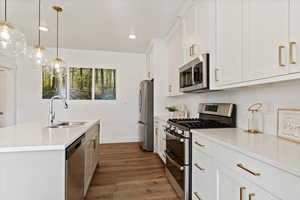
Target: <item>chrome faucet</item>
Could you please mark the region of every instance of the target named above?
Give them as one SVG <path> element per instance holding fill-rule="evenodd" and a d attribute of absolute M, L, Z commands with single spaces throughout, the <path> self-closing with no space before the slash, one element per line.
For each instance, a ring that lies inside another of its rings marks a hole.
<path fill-rule="evenodd" d="M 48 121 L 49 119 L 49 124 L 52 125 L 55 119 L 55 113 L 53 107 L 54 100 L 58 99 L 62 100 L 64 104 L 64 108 L 67 109 L 68 109 L 69 106 L 68 105 L 65 98 L 59 95 L 55 95 L 57 96 L 53 96 L 50 101 L 49 106 L 49 114 Z"/>

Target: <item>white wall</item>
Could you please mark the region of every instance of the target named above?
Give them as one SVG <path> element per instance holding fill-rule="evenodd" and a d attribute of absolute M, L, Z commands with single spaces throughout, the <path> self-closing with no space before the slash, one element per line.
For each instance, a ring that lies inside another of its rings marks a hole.
<path fill-rule="evenodd" d="M 113 68 L 117 70 L 117 81 L 116 85 L 117 89 L 117 100 L 73 100 L 69 101 L 70 110 L 64 110 L 63 105 L 59 102 L 55 103 L 55 108 L 58 120 L 84 120 L 101 119 L 101 143 L 139 141 L 137 125 L 138 117 L 138 94 L 139 83 L 146 78 L 146 59 L 144 54 L 110 52 L 62 49 L 60 52 L 61 56 L 68 64 L 81 67 L 90 67 Z M 18 59 L 17 108 L 17 123 L 32 122 L 47 122 L 49 100 L 41 100 L 42 91 L 41 80 L 41 72 L 33 71 L 28 60 Z"/>
<path fill-rule="evenodd" d="M 16 116 L 15 109 L 15 78 L 16 72 L 15 74 L 16 63 L 14 58 L 8 58 L 0 55 L 0 112 L 2 112 L 5 114 L 0 116 L 0 127 L 9 126 L 15 124 L 15 114 Z"/>
<path fill-rule="evenodd" d="M 233 89 L 235 90 L 230 90 L 201 94 L 186 94 L 182 96 L 175 97 L 171 97 L 167 98 L 167 105 L 180 105 L 184 104 L 188 106 L 192 116 L 196 116 L 199 103 L 233 103 L 237 104 L 237 125 L 241 128 L 246 129 L 248 125 L 247 124 L 248 114 L 247 109 L 249 105 L 253 104 L 258 102 L 263 103 L 263 109 L 265 125 L 265 132 L 268 134 L 276 135 L 277 119 L 277 108 L 296 108 L 300 109 L 300 79 L 295 81 L 291 81 L 264 85 L 252 87 Z"/>

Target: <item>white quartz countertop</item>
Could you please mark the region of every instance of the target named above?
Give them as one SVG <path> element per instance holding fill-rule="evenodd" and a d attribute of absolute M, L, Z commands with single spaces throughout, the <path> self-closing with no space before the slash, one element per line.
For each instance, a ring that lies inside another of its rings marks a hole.
<path fill-rule="evenodd" d="M 9 127 L 0 128 L 0 153 L 8 152 L 29 151 L 40 151 L 59 150 L 63 150 L 65 149 L 94 125 L 101 122 L 98 119 L 93 121 L 85 121 L 88 122 L 84 125 L 79 127 L 63 128 L 45 128 L 49 125 L 45 124 L 21 124 Z"/>
<path fill-rule="evenodd" d="M 192 130 L 193 137 L 197 137 L 197 133 L 198 134 L 207 139 L 232 149 L 256 159 L 269 164 L 273 166 L 289 172 L 295 175 L 300 176 L 300 144 L 295 143 L 284 140 L 272 135 L 262 134 L 253 135 L 245 133 L 242 129 L 234 128 L 227 128 L 225 129 L 200 129 Z"/>

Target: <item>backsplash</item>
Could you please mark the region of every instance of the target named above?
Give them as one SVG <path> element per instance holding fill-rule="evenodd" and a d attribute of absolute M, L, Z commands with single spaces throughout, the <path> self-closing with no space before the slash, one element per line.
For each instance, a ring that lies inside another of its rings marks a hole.
<path fill-rule="evenodd" d="M 264 104 L 262 109 L 264 116 L 264 127 L 265 133 L 273 135 L 277 135 L 277 108 L 300 108 L 300 80 L 296 81 L 292 81 L 279 83 L 248 87 L 241 88 L 223 91 L 219 91 L 207 93 L 191 94 L 187 94 L 175 97 L 168 97 L 166 101 L 166 105 L 186 105 L 190 113 L 191 117 L 197 117 L 198 103 L 235 103 L 237 106 L 237 126 L 240 128 L 247 129 L 248 123 L 248 107 L 253 104 L 258 102 Z"/>

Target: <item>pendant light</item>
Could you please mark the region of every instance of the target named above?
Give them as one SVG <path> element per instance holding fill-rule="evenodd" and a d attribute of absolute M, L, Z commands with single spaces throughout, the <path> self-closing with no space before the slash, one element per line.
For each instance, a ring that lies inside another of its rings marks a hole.
<path fill-rule="evenodd" d="M 46 48 L 41 45 L 41 29 L 40 31 L 41 23 L 41 0 L 39 0 L 38 9 L 39 9 L 38 14 L 38 44 L 36 45 L 31 49 L 30 50 L 28 54 L 29 58 L 33 61 L 34 67 L 36 69 L 41 69 L 42 66 L 45 66 L 50 64 L 50 54 Z"/>
<path fill-rule="evenodd" d="M 56 58 L 52 60 L 51 65 L 51 67 L 53 71 L 54 75 L 63 76 L 65 76 L 67 72 L 66 67 L 66 65 L 64 61 L 59 56 L 59 13 L 60 13 L 64 10 L 61 7 L 57 6 L 53 6 L 53 8 L 57 13 L 57 39 Z"/>
<path fill-rule="evenodd" d="M 17 29 L 7 21 L 7 0 L 4 0 L 5 5 L 4 6 L 4 17 L 5 15 L 4 22 L 2 19 L 0 22 L 0 54 L 7 56 L 16 56 L 20 55 L 25 54 L 26 48 L 26 42 L 25 35 Z"/>

